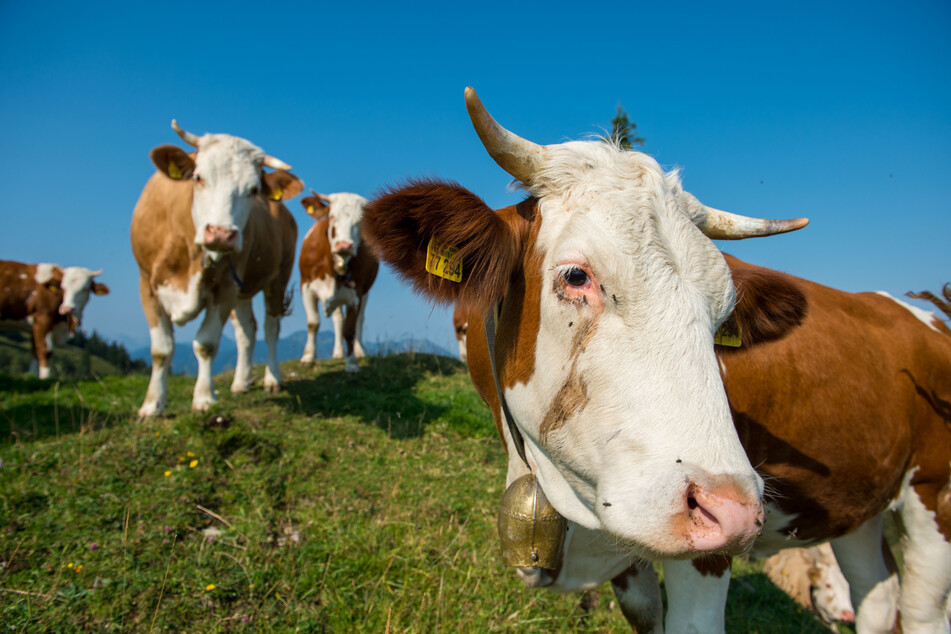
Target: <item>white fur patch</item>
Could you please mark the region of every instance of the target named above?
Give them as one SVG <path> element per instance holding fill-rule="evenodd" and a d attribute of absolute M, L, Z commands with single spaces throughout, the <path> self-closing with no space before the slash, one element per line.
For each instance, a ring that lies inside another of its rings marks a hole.
<path fill-rule="evenodd" d="M 189 279 L 187 287 L 184 291 L 171 284 L 160 286 L 157 290 L 156 295 L 173 322 L 177 325 L 182 325 L 195 318 L 203 307 L 200 302 L 199 286 L 201 278 L 201 272 L 197 272 Z"/>
<path fill-rule="evenodd" d="M 935 325 L 936 317 L 934 312 L 924 310 L 894 297 L 884 291 L 877 291 L 876 294 L 890 299 L 909 311 L 918 319 L 936 332 L 940 332 Z"/>
<path fill-rule="evenodd" d="M 35 281 L 40 284 L 45 284 L 53 279 L 53 276 L 55 269 L 59 268 L 56 264 L 41 263 L 36 266 Z"/>

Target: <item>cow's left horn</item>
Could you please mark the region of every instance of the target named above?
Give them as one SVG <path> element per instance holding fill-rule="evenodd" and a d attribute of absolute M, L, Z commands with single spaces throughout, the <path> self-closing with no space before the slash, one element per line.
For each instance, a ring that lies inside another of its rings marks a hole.
<path fill-rule="evenodd" d="M 711 239 L 722 239 L 726 240 L 768 236 L 797 230 L 806 226 L 809 222 L 809 218 L 785 219 L 762 219 L 739 215 L 709 207 L 703 206 L 705 214 L 695 222 L 702 232 Z"/>
<path fill-rule="evenodd" d="M 263 165 L 270 167 L 274 169 L 285 171 L 289 171 L 292 169 L 291 166 L 276 158 L 268 155 L 263 159 Z"/>
<path fill-rule="evenodd" d="M 184 141 L 190 145 L 197 148 L 199 147 L 199 138 L 195 135 L 186 131 L 180 127 L 176 120 L 172 119 L 171 126 L 182 139 Z"/>
<path fill-rule="evenodd" d="M 545 147 L 526 140 L 510 132 L 499 125 L 487 111 L 472 87 L 466 87 L 465 92 L 466 107 L 473 125 L 485 148 L 501 168 L 515 178 L 527 184 L 531 183 L 534 175 L 542 165 L 545 155 Z"/>

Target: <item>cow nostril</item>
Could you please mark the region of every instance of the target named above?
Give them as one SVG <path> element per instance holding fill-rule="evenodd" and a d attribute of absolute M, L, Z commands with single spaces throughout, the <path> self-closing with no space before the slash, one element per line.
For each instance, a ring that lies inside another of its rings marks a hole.
<path fill-rule="evenodd" d="M 689 509 L 691 510 L 695 510 L 699 505 L 695 497 L 691 496 L 687 496 L 687 504 Z"/>

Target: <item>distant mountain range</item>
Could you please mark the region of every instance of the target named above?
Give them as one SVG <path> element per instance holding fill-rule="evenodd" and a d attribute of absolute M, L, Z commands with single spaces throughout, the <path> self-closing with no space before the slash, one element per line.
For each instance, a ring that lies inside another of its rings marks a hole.
<path fill-rule="evenodd" d="M 449 357 L 456 357 L 457 355 L 426 339 L 405 338 L 398 341 L 375 342 L 371 341 L 364 341 L 364 348 L 370 356 L 382 356 L 412 351 Z M 191 342 L 184 343 L 178 342 L 175 346 L 175 350 L 172 362 L 172 372 L 193 376 L 197 374 L 197 361 L 194 354 Z M 235 368 L 237 356 L 237 348 L 234 340 L 222 336 L 219 350 L 213 363 L 213 375 Z M 307 332 L 302 330 L 279 340 L 278 349 L 279 361 L 299 359 L 303 352 Z M 317 338 L 317 359 L 330 359 L 333 347 L 333 333 L 329 331 L 319 331 Z M 253 364 L 265 363 L 267 359 L 267 346 L 263 340 L 257 340 L 254 350 Z M 150 346 L 142 346 L 128 352 L 133 359 L 142 359 L 151 364 Z"/>

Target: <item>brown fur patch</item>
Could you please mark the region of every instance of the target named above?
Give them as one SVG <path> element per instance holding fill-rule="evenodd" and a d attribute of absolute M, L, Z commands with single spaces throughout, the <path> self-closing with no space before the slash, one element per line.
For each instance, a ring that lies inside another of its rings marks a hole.
<path fill-rule="evenodd" d="M 587 385 L 583 378 L 577 374 L 575 365 L 573 364 L 569 375 L 553 400 L 551 406 L 540 425 L 540 439 L 543 445 L 547 442 L 548 434 L 560 428 L 572 417 L 582 410 L 588 402 Z"/>

